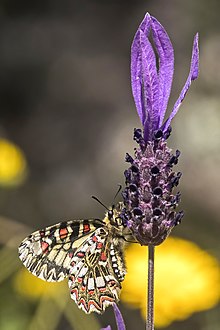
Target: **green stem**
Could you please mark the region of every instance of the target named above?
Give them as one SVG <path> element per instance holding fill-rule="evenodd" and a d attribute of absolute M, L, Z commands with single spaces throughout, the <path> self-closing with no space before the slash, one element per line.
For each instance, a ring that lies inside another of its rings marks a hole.
<path fill-rule="evenodd" d="M 146 330 L 154 330 L 154 254 L 155 248 L 153 245 L 149 245 L 148 248 L 148 289 L 147 308 L 147 315 Z"/>

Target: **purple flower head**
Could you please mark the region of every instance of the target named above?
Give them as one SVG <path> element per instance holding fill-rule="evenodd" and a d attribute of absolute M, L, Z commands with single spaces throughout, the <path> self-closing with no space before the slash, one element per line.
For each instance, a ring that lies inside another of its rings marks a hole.
<path fill-rule="evenodd" d="M 173 48 L 169 38 L 165 30 L 159 22 L 153 17 L 148 14 L 146 14 L 135 35 L 131 50 L 131 81 L 133 94 L 138 114 L 143 126 L 143 134 L 140 128 L 134 130 L 134 139 L 140 145 L 135 151 L 135 158 L 127 154 L 126 161 L 130 163 L 130 167 L 125 171 L 126 187 L 122 193 L 125 206 L 122 212 L 121 216 L 124 222 L 132 231 L 135 238 L 143 245 L 157 245 L 162 243 L 169 234 L 173 227 L 179 224 L 183 215 L 183 211 L 177 212 L 176 208 L 180 200 L 180 192 L 174 194 L 173 190 L 178 184 L 182 173 L 173 171 L 173 166 L 177 164 L 181 152 L 177 150 L 174 155 L 168 147 L 166 141 L 170 134 L 171 130 L 170 123 L 177 112 L 190 86 L 192 81 L 196 79 L 198 75 L 198 33 L 195 37 L 194 40 L 190 72 L 185 84 L 180 94 L 168 119 L 164 122 L 164 118 L 170 94 L 173 76 L 174 66 L 174 59 Z M 150 32 L 154 44 L 153 48 L 149 38 Z M 158 68 L 157 63 L 154 49 L 155 48 L 158 60 Z"/>
<path fill-rule="evenodd" d="M 167 120 L 163 123 L 170 94 L 173 77 L 174 67 L 174 51 L 170 39 L 162 25 L 153 17 L 148 12 L 144 18 L 137 31 L 134 38 L 131 49 L 131 82 L 133 95 L 137 110 L 139 116 L 144 129 L 144 140 L 148 141 L 153 139 L 154 133 L 160 129 L 165 133 L 170 125 L 173 118 L 177 112 L 190 86 L 192 81 L 198 77 L 198 70 L 199 62 L 198 57 L 199 53 L 198 46 L 198 34 L 195 35 L 194 39 L 191 63 L 190 71 L 188 77 L 179 97 L 176 102 L 170 115 Z M 150 33 L 154 44 L 153 46 L 149 39 Z M 157 68 L 156 54 L 158 58 L 158 66 Z M 155 54 L 154 48 L 157 49 Z"/>

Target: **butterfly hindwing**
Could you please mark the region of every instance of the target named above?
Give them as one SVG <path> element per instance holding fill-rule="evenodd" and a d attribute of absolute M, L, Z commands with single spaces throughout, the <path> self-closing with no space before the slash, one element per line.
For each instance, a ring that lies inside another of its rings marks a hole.
<path fill-rule="evenodd" d="M 87 313 L 94 311 L 100 313 L 102 313 L 108 305 L 118 302 L 121 286 L 120 282 L 123 281 L 126 272 L 123 257 L 122 246 L 117 238 L 113 237 L 111 230 L 109 231 L 105 228 L 99 228 L 77 249 L 72 260 L 69 279 L 69 285 L 71 297 L 81 309 Z M 121 252 L 117 249 L 121 246 Z"/>
<path fill-rule="evenodd" d="M 95 230 L 102 225 L 101 221 L 92 219 L 90 220 L 82 220 L 63 222 L 46 228 L 46 229 L 35 232 L 25 239 L 23 241 L 19 247 L 19 257 L 29 271 L 36 276 L 44 280 L 52 282 L 55 281 L 61 281 L 69 275 L 70 264 L 75 251 L 80 244 Z"/>

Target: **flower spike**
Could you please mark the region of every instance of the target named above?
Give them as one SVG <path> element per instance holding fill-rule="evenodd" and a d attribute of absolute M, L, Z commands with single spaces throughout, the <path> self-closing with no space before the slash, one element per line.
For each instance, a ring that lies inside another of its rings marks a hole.
<path fill-rule="evenodd" d="M 170 134 L 171 130 L 170 124 L 178 110 L 190 86 L 192 81 L 198 77 L 199 50 L 198 49 L 198 33 L 194 40 L 190 71 L 189 75 L 177 101 L 168 119 L 163 123 L 170 94 L 172 83 L 174 68 L 174 54 L 172 45 L 168 35 L 162 25 L 153 17 L 148 12 L 136 32 L 131 49 L 131 82 L 133 95 L 137 110 L 139 116 L 143 127 L 143 133 L 141 129 L 135 129 L 134 134 L 134 140 L 138 143 L 139 147 L 135 150 L 135 157 L 126 154 L 126 161 L 130 163 L 130 167 L 125 172 L 126 187 L 122 193 L 125 207 L 122 211 L 121 216 L 124 222 L 131 230 L 133 235 L 140 244 L 145 245 L 159 245 L 164 241 L 171 231 L 173 227 L 179 224 L 183 215 L 183 211 L 175 211 L 180 201 L 180 192 L 175 193 L 174 188 L 178 185 L 182 173 L 173 171 L 173 167 L 177 164 L 180 153 L 178 149 L 174 154 L 167 145 L 166 141 Z M 153 41 L 153 45 L 149 38 L 150 33 Z"/>

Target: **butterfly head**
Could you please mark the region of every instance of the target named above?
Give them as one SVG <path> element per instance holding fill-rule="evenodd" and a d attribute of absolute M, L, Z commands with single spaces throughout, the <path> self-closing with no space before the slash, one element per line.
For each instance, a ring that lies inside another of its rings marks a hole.
<path fill-rule="evenodd" d="M 111 225 L 117 226 L 121 226 L 123 224 L 122 221 L 122 220 L 120 216 L 122 206 L 120 205 L 123 203 L 119 203 L 117 206 L 113 205 L 112 206 L 109 210 L 108 208 L 107 214 L 107 217 Z"/>

